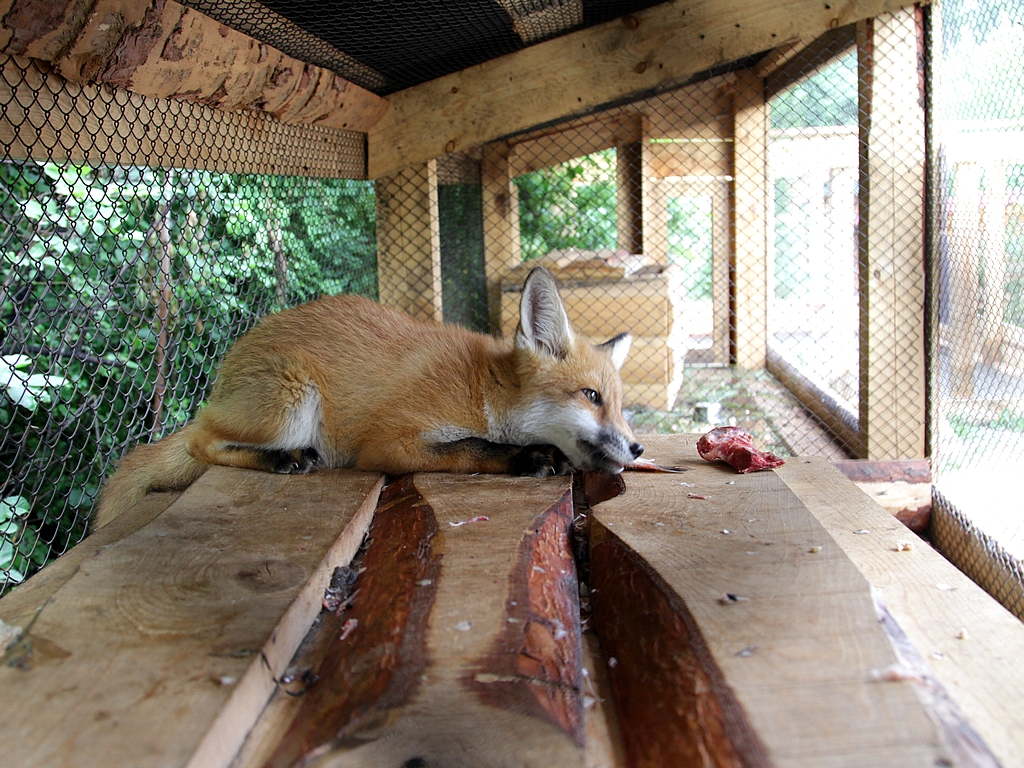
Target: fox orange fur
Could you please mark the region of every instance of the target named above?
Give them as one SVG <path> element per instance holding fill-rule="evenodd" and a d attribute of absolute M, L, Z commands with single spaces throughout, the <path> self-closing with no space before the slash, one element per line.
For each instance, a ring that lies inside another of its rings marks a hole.
<path fill-rule="evenodd" d="M 319 467 L 349 467 L 395 474 L 413 471 L 477 472 L 543 475 L 570 471 L 572 467 L 618 472 L 642 453 L 622 415 L 619 373 L 631 342 L 627 333 L 596 347 L 579 338 L 568 322 L 553 276 L 539 267 L 525 281 L 515 339 L 503 340 L 451 326 L 421 321 L 357 296 L 331 296 L 265 318 L 236 342 L 221 364 L 212 395 L 193 422 L 156 443 L 141 446 L 125 457 L 101 494 L 93 524 L 100 527 L 156 489 L 184 489 L 214 464 L 301 474 Z"/>

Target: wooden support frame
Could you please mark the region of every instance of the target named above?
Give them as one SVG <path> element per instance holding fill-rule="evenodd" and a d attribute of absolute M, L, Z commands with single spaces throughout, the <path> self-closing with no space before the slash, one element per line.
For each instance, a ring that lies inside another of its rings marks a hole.
<path fill-rule="evenodd" d="M 589 113 L 606 104 L 684 83 L 692 74 L 797 40 L 814 39 L 831 28 L 843 26 L 903 6 L 902 0 L 855 0 L 842 6 L 808 1 L 762 0 L 754 4 L 743 0 L 721 0 L 715 3 L 664 3 L 626 17 L 548 41 L 389 96 L 390 108 L 369 133 L 369 177 L 388 175 L 405 166 L 571 116 Z"/>
<path fill-rule="evenodd" d="M 858 234 L 860 301 L 860 371 L 858 457 L 878 460 L 924 457 L 925 453 L 925 378 L 924 171 L 925 165 L 924 112 L 919 73 L 922 26 L 919 12 L 911 7 L 859 23 L 857 32 L 860 133 L 859 229 Z"/>
<path fill-rule="evenodd" d="M 732 283 L 733 295 L 732 327 L 733 333 L 731 358 L 740 368 L 764 368 L 767 360 L 769 293 L 771 283 L 768 242 L 767 106 L 764 93 L 764 80 L 749 70 L 737 74 L 733 99 L 733 130 L 731 200 Z"/>
<path fill-rule="evenodd" d="M 415 317 L 443 322 L 437 160 L 432 160 L 422 165 L 405 169 L 393 176 L 376 180 L 377 215 L 377 260 L 380 303 L 397 308 Z"/>

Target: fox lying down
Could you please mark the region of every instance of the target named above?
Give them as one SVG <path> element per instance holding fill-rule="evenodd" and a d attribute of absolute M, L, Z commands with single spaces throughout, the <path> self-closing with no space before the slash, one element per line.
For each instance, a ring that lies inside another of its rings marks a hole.
<path fill-rule="evenodd" d="M 570 325 L 553 276 L 539 267 L 525 281 L 515 339 L 503 340 L 457 328 L 418 320 L 355 295 L 328 297 L 267 317 L 234 344 L 220 366 L 213 393 L 194 421 L 156 443 L 141 446 L 125 457 L 102 492 L 93 523 L 101 527 L 156 489 L 184 489 L 201 476 L 211 464 L 287 473 L 305 473 L 317 468 L 347 467 L 396 474 L 414 471 L 482 472 L 540 476 L 566 473 L 575 467 L 617 473 L 643 453 L 621 413 L 621 386 L 619 373 L 632 341 L 627 333 L 596 347 L 579 338 Z"/>

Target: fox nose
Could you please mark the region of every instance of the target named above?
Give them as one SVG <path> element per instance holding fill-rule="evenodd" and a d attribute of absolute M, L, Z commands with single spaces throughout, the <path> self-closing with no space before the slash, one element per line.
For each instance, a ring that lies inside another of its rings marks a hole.
<path fill-rule="evenodd" d="M 641 444 L 635 442 L 630 444 L 630 450 L 634 458 L 639 458 L 644 451 L 644 446 Z"/>

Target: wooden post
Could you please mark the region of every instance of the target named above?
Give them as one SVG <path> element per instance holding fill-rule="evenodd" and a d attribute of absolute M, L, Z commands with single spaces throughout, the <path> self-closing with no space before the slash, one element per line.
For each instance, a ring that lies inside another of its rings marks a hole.
<path fill-rule="evenodd" d="M 393 306 L 417 317 L 442 321 L 442 299 L 439 215 L 437 189 L 437 160 L 431 160 L 424 164 L 407 168 L 393 176 L 378 179 L 376 183 L 379 298 L 382 304 Z"/>
<path fill-rule="evenodd" d="M 490 323 L 492 331 L 501 330 L 501 285 L 503 276 L 521 261 L 518 196 L 510 170 L 510 147 L 506 142 L 484 145 L 481 169 L 483 204 L 483 223 L 484 255 Z"/>
<path fill-rule="evenodd" d="M 769 288 L 767 234 L 767 195 L 766 132 L 767 112 L 764 96 L 764 80 L 748 70 L 737 74 L 733 103 L 733 180 L 731 186 L 732 205 L 733 283 L 733 363 L 744 368 L 762 368 L 766 365 Z"/>
<path fill-rule="evenodd" d="M 857 39 L 859 75 L 860 155 L 859 216 L 858 244 L 860 271 L 860 343 L 859 458 L 898 459 L 925 456 L 924 252 L 923 247 L 925 145 L 923 101 L 920 94 L 918 21 L 912 7 L 859 23 Z"/>
<path fill-rule="evenodd" d="M 642 138 L 616 145 L 617 181 L 617 247 L 632 254 L 644 253 L 642 201 L 643 201 L 642 145 Z M 641 134 L 641 126 L 636 124 L 635 133 Z M 634 122 L 639 123 L 641 118 L 637 117 Z"/>

